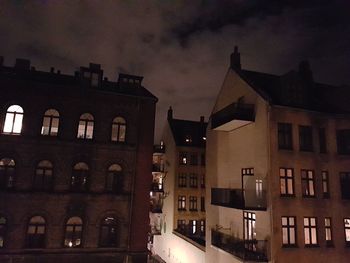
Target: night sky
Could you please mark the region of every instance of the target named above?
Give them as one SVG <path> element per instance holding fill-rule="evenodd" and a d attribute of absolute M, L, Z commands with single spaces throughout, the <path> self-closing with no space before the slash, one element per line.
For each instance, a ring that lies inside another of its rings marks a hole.
<path fill-rule="evenodd" d="M 52 65 L 66 74 L 71 74 L 80 66 L 92 62 L 102 64 L 106 76 L 111 80 L 116 80 L 118 72 L 145 76 L 143 85 L 159 98 L 157 110 L 157 139 L 163 126 L 169 104 L 173 106 L 175 118 L 198 119 L 200 115 L 209 116 L 229 63 L 229 56 L 236 44 L 240 47 L 242 68 L 270 73 L 281 74 L 296 68 L 301 59 L 309 59 L 316 81 L 337 85 L 350 84 L 350 0 L 333 1 L 293 0 L 288 1 L 278 0 L 212 0 L 166 0 L 152 1 L 148 0 L 102 1 L 27 1 L 10 1 L 0 0 L 0 55 L 5 56 L 5 65 L 13 65 L 16 58 L 29 58 L 38 70 L 49 71 Z"/>

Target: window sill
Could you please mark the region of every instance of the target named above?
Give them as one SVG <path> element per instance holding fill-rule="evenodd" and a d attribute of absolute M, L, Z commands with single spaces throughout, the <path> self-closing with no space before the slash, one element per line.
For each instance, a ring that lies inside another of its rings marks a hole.
<path fill-rule="evenodd" d="M 295 196 L 295 194 L 280 194 L 280 197 L 285 198 L 294 198 Z"/>
<path fill-rule="evenodd" d="M 309 244 L 304 246 L 306 247 L 304 248 L 319 248 L 320 247 L 319 244 Z"/>
<path fill-rule="evenodd" d="M 295 244 L 296 245 L 291 244 L 287 245 L 289 244 L 285 244 L 281 246 L 283 247 L 281 248 L 288 248 L 286 249 L 291 248 L 297 248 L 299 247 Z"/>
<path fill-rule="evenodd" d="M 315 199 L 316 197 L 316 195 L 302 195 L 303 198 L 308 198 Z"/>
<path fill-rule="evenodd" d="M 180 209 L 182 208 L 178 209 L 178 211 L 186 211 L 186 209 Z"/>

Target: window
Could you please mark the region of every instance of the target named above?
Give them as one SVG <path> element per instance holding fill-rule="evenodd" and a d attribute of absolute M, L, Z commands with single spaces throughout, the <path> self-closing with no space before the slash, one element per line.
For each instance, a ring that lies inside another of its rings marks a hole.
<path fill-rule="evenodd" d="M 83 223 L 81 218 L 79 217 L 70 217 L 67 221 L 66 223 L 65 232 L 64 246 L 67 247 L 78 247 L 82 245 L 82 231 Z"/>
<path fill-rule="evenodd" d="M 201 174 L 200 178 L 201 182 L 200 180 L 201 188 L 205 188 L 205 174 Z"/>
<path fill-rule="evenodd" d="M 192 153 L 190 156 L 190 165 L 196 166 L 197 164 L 198 166 L 198 157 L 196 153 Z"/>
<path fill-rule="evenodd" d="M 313 151 L 312 131 L 312 127 L 310 126 L 299 126 L 299 141 L 300 151 Z"/>
<path fill-rule="evenodd" d="M 258 198 L 262 198 L 263 192 L 263 180 L 261 179 L 256 179 L 256 197 Z"/>
<path fill-rule="evenodd" d="M 201 211 L 204 212 L 205 212 L 205 197 L 201 197 Z"/>
<path fill-rule="evenodd" d="M 205 166 L 206 164 L 206 160 L 205 153 L 202 153 L 201 156 L 201 166 Z"/>
<path fill-rule="evenodd" d="M 94 122 L 94 118 L 91 114 L 87 113 L 85 113 L 80 116 L 80 118 L 79 122 L 77 138 L 84 139 L 92 139 L 93 137 Z"/>
<path fill-rule="evenodd" d="M 199 221 L 200 225 L 199 228 L 200 226 L 200 235 L 203 236 L 205 235 L 205 220 L 201 220 Z"/>
<path fill-rule="evenodd" d="M 303 197 L 315 197 L 315 187 L 314 176 L 314 172 L 311 170 L 301 170 L 302 189 L 302 193 Z"/>
<path fill-rule="evenodd" d="M 325 130 L 324 128 L 320 128 L 319 131 L 319 141 L 320 153 L 325 153 L 327 152 L 326 137 Z"/>
<path fill-rule="evenodd" d="M 46 111 L 44 115 L 42 127 L 41 131 L 41 135 L 53 136 L 57 136 L 58 132 L 59 122 L 59 114 L 57 110 L 53 109 L 50 109 Z"/>
<path fill-rule="evenodd" d="M 9 134 L 20 134 L 22 129 L 23 114 L 24 112 L 22 107 L 18 105 L 11 105 L 7 110 L 5 121 L 3 129 L 3 132 Z"/>
<path fill-rule="evenodd" d="M 292 139 L 292 125 L 289 123 L 278 123 L 278 145 L 279 149 L 283 149 L 292 150 L 293 146 Z"/>
<path fill-rule="evenodd" d="M 180 152 L 179 155 L 179 164 L 182 165 L 187 165 L 188 162 L 187 157 L 187 153 L 185 152 Z"/>
<path fill-rule="evenodd" d="M 9 158 L 4 158 L 0 160 L 0 189 L 12 189 L 14 185 L 15 169 L 15 162 L 13 159 Z"/>
<path fill-rule="evenodd" d="M 186 196 L 178 196 L 178 210 L 186 210 Z"/>
<path fill-rule="evenodd" d="M 26 247 L 31 248 L 41 248 L 45 247 L 45 237 L 46 223 L 44 218 L 40 216 L 35 216 L 30 219 L 28 226 L 26 240 Z"/>
<path fill-rule="evenodd" d="M 197 211 L 197 197 L 195 196 L 190 196 L 189 201 L 189 210 L 192 211 Z"/>
<path fill-rule="evenodd" d="M 182 173 L 181 172 L 178 176 L 178 187 L 187 187 L 187 185 L 186 174 Z"/>
<path fill-rule="evenodd" d="M 177 230 L 182 233 L 185 233 L 186 229 L 186 220 L 184 220 L 180 219 L 182 220 L 177 220 Z"/>
<path fill-rule="evenodd" d="M 350 172 L 341 172 L 340 175 L 340 181 L 341 191 L 342 199 L 346 199 L 350 200 Z"/>
<path fill-rule="evenodd" d="M 325 220 L 325 236 L 326 244 L 327 246 L 331 246 L 333 245 L 332 236 L 332 232 L 331 219 L 330 217 L 326 217 Z"/>
<path fill-rule="evenodd" d="M 282 224 L 282 245 L 285 246 L 296 246 L 296 218 L 293 216 L 284 216 L 281 218 Z"/>
<path fill-rule="evenodd" d="M 87 190 L 87 185 L 88 175 L 89 169 L 87 164 L 83 162 L 79 162 L 73 167 L 73 171 L 71 179 L 71 190 L 76 191 L 83 191 Z"/>
<path fill-rule="evenodd" d="M 256 238 L 256 228 L 255 230 L 256 217 L 255 213 L 248 212 L 244 211 L 243 216 L 244 214 L 244 240 L 255 240 Z M 249 247 L 249 245 L 255 245 L 252 243 L 247 243 Z M 253 249 L 252 246 L 251 249 Z"/>
<path fill-rule="evenodd" d="M 52 188 L 53 184 L 53 166 L 51 162 L 47 160 L 43 160 L 38 163 L 35 173 L 34 182 L 34 188 L 38 190 L 49 190 Z"/>
<path fill-rule="evenodd" d="M 98 87 L 99 85 L 99 83 L 100 75 L 97 73 L 92 72 L 91 75 L 91 86 L 94 87 Z"/>
<path fill-rule="evenodd" d="M 254 176 L 254 168 L 242 168 L 242 171 L 241 169 L 242 176 Z"/>
<path fill-rule="evenodd" d="M 336 137 L 337 135 L 337 150 L 338 154 L 350 155 L 350 129 L 345 129 L 343 130 L 337 130 Z"/>
<path fill-rule="evenodd" d="M 317 222 L 316 217 L 304 217 L 304 238 L 305 246 L 313 246 L 318 244 L 317 235 Z"/>
<path fill-rule="evenodd" d="M 290 196 L 294 195 L 294 180 L 293 169 L 291 168 L 280 168 L 280 191 L 282 196 Z"/>
<path fill-rule="evenodd" d="M 190 174 L 190 181 L 189 183 L 191 188 L 197 188 L 198 186 L 198 178 L 197 174 Z"/>
<path fill-rule="evenodd" d="M 5 241 L 6 229 L 7 221 L 5 217 L 1 216 L 0 217 L 0 249 L 4 247 L 5 245 Z"/>
<path fill-rule="evenodd" d="M 185 138 L 185 142 L 189 144 L 192 142 L 192 137 L 190 135 L 186 135 Z"/>
<path fill-rule="evenodd" d="M 115 218 L 113 217 L 107 217 L 103 219 L 101 223 L 100 242 L 100 246 L 103 247 L 116 247 L 117 245 L 117 222 Z"/>
<path fill-rule="evenodd" d="M 328 198 L 330 197 L 329 188 L 329 178 L 328 171 L 323 171 L 321 172 L 322 180 L 322 184 L 323 198 Z"/>
<path fill-rule="evenodd" d="M 111 140 L 115 142 L 125 142 L 126 138 L 126 122 L 124 118 L 120 117 L 117 117 L 113 119 L 112 128 Z"/>
<path fill-rule="evenodd" d="M 344 224 L 345 238 L 346 246 L 350 246 L 350 218 L 344 218 Z"/>
<path fill-rule="evenodd" d="M 196 235 L 197 229 L 197 221 L 195 220 L 191 220 L 189 221 L 190 227 L 190 234 L 194 235 L 195 233 Z"/>
<path fill-rule="evenodd" d="M 121 166 L 117 164 L 112 164 L 108 169 L 107 173 L 106 184 L 106 191 L 108 192 L 112 192 L 117 194 L 121 194 L 123 191 L 123 175 Z"/>

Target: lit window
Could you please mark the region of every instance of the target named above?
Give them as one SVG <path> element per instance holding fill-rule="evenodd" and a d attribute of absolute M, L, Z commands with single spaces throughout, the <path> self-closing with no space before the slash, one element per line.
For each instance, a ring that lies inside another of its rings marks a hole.
<path fill-rule="evenodd" d="M 304 241 L 306 246 L 318 245 L 317 234 L 317 222 L 315 217 L 304 217 Z"/>
<path fill-rule="evenodd" d="M 57 110 L 53 109 L 50 109 L 46 111 L 44 115 L 42 127 L 41 131 L 41 135 L 56 136 L 57 136 L 58 132 L 59 122 L 59 114 Z"/>
<path fill-rule="evenodd" d="M 20 134 L 21 132 L 22 127 L 23 113 L 24 113 L 22 107 L 18 105 L 11 105 L 7 110 L 3 131 L 4 133 L 13 134 Z"/>
<path fill-rule="evenodd" d="M 256 179 L 256 197 L 258 198 L 262 198 L 263 190 L 263 180 L 261 179 Z"/>
<path fill-rule="evenodd" d="M 254 168 L 242 168 L 241 172 L 242 176 L 254 176 Z"/>
<path fill-rule="evenodd" d="M 179 164 L 182 165 L 187 165 L 187 153 L 185 152 L 180 152 L 179 155 Z"/>
<path fill-rule="evenodd" d="M 40 216 L 35 216 L 30 219 L 28 226 L 26 241 L 26 247 L 31 248 L 41 248 L 45 247 L 45 237 L 46 223 L 44 218 Z"/>
<path fill-rule="evenodd" d="M 350 246 L 350 218 L 344 218 L 344 223 L 345 237 L 346 245 L 349 246 Z"/>
<path fill-rule="evenodd" d="M 186 196 L 178 196 L 178 210 L 186 210 Z"/>
<path fill-rule="evenodd" d="M 117 142 L 125 142 L 126 138 L 126 122 L 124 118 L 120 117 L 115 117 L 112 124 L 112 129 L 111 140 Z"/>
<path fill-rule="evenodd" d="M 73 168 L 73 171 L 71 179 L 71 190 L 74 191 L 83 191 L 87 190 L 87 185 L 88 175 L 89 169 L 87 164 L 82 162 L 78 162 Z"/>
<path fill-rule="evenodd" d="M 244 239 L 247 240 L 255 240 L 256 238 L 256 214 L 251 212 L 246 212 L 245 210 L 243 214 L 244 216 Z M 255 245 L 252 243 L 248 243 L 248 245 Z M 250 248 L 253 249 L 253 247 Z"/>
<path fill-rule="evenodd" d="M 190 226 L 191 234 L 196 234 L 197 230 L 197 221 L 195 220 L 190 220 Z"/>
<path fill-rule="evenodd" d="M 123 191 L 123 179 L 122 170 L 121 166 L 117 164 L 114 164 L 109 167 L 107 172 L 106 189 L 108 192 L 112 192 L 118 194 L 122 193 Z"/>
<path fill-rule="evenodd" d="M 195 196 L 190 196 L 189 203 L 189 210 L 192 211 L 197 211 L 197 197 Z"/>
<path fill-rule="evenodd" d="M 52 188 L 53 170 L 53 166 L 51 162 L 47 160 L 44 160 L 39 162 L 37 167 L 36 169 L 34 181 L 34 188 L 40 190 L 49 190 Z"/>
<path fill-rule="evenodd" d="M 282 217 L 282 241 L 283 246 L 296 246 L 296 218 L 293 216 L 289 217 Z"/>
<path fill-rule="evenodd" d="M 77 138 L 86 139 L 93 139 L 94 119 L 92 115 L 88 113 L 85 113 L 80 116 L 80 118 L 79 122 Z"/>
<path fill-rule="evenodd" d="M 203 236 L 205 235 L 205 220 L 201 220 L 199 221 L 200 223 L 200 235 Z"/>
<path fill-rule="evenodd" d="M 67 221 L 65 229 L 65 233 L 64 246 L 67 247 L 78 247 L 82 245 L 82 231 L 83 223 L 81 218 L 79 217 L 72 217 L 67 220 Z"/>
<path fill-rule="evenodd" d="M 321 172 L 322 178 L 322 186 L 323 196 L 324 198 L 328 198 L 330 197 L 329 188 L 329 178 L 328 171 L 323 171 Z"/>
<path fill-rule="evenodd" d="M 294 195 L 294 180 L 293 169 L 289 168 L 280 168 L 280 192 L 282 196 Z"/>
<path fill-rule="evenodd" d="M 326 244 L 327 246 L 331 246 L 333 245 L 332 236 L 332 232 L 331 219 L 330 217 L 326 217 L 325 220 L 325 236 Z"/>
<path fill-rule="evenodd" d="M 103 219 L 101 225 L 100 242 L 100 246 L 103 247 L 116 247 L 117 245 L 117 237 L 118 239 L 117 232 L 117 222 L 115 218 L 113 217 L 107 217 Z"/>
<path fill-rule="evenodd" d="M 315 184 L 314 180 L 315 180 L 314 176 L 314 172 L 311 170 L 301 170 L 302 189 L 302 195 L 305 197 L 315 197 Z"/>
<path fill-rule="evenodd" d="M 14 184 L 15 170 L 15 163 L 14 159 L 6 158 L 4 158 L 0 160 L 0 189 L 9 189 L 13 188 Z"/>
<path fill-rule="evenodd" d="M 3 248 L 5 244 L 5 240 L 6 230 L 7 221 L 5 217 L 1 216 L 0 217 L 0 248 Z"/>

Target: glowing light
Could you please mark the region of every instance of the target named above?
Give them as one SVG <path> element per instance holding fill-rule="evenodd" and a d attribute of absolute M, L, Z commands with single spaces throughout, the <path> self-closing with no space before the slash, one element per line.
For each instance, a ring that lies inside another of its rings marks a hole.
<path fill-rule="evenodd" d="M 73 245 L 72 241 L 71 240 L 68 244 L 69 247 L 72 247 Z"/>

